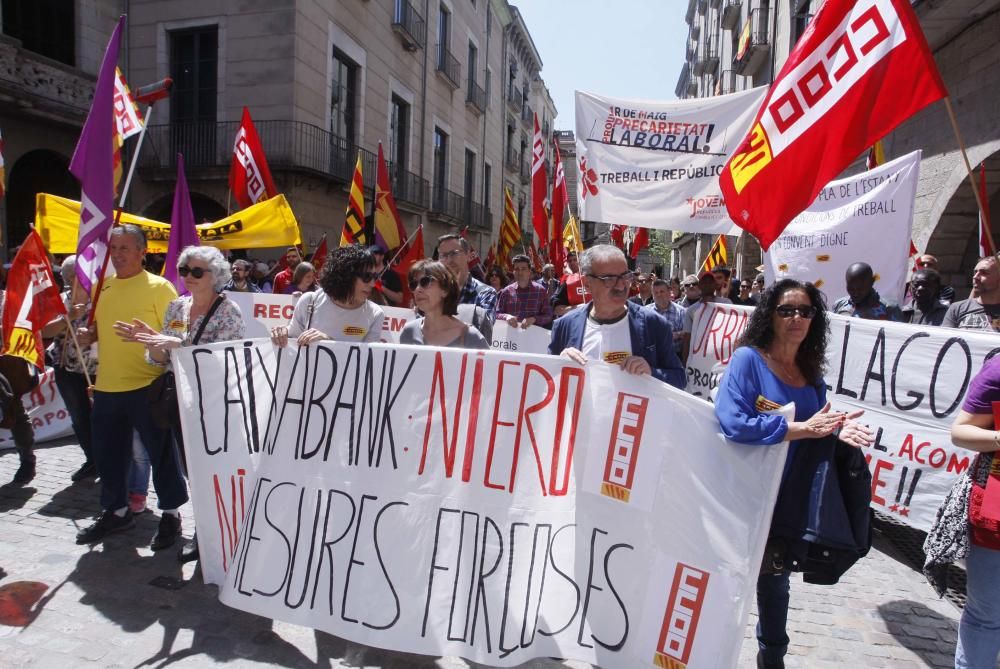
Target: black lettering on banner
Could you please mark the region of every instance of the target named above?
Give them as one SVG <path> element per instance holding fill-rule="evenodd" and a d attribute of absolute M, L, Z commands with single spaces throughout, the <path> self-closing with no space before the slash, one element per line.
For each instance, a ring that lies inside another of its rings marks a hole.
<path fill-rule="evenodd" d="M 324 438 L 328 430 L 328 418 L 326 410 L 323 405 L 323 400 L 330 394 L 337 380 L 338 366 L 337 361 L 332 349 L 321 346 L 308 347 L 315 349 L 312 366 L 307 364 L 307 375 L 312 367 L 312 381 L 307 408 L 301 424 L 299 438 L 296 447 L 296 459 L 308 460 L 314 457 L 319 451 L 324 442 Z M 321 424 L 320 435 L 315 441 L 315 446 L 309 450 L 309 432 L 314 409 L 321 414 Z M 329 362 L 330 367 L 328 371 L 319 369 L 319 358 L 322 354 Z M 327 384 L 317 396 L 316 382 L 321 378 L 327 378 Z"/>
<path fill-rule="evenodd" d="M 845 323 L 842 347 L 842 352 L 835 394 L 842 395 L 856 399 L 858 396 L 856 392 L 844 387 L 843 382 L 850 336 L 850 323 Z"/>
<path fill-rule="evenodd" d="M 627 640 L 629 633 L 629 618 L 627 608 L 618 592 L 615 588 L 610 574 L 609 565 L 612 554 L 617 550 L 625 548 L 630 550 L 634 550 L 634 546 L 623 543 L 618 543 L 612 545 L 605 554 L 604 563 L 604 572 L 608 587 L 618 604 L 623 616 L 624 622 L 622 635 L 618 642 L 614 643 L 605 643 L 592 634 L 592 637 L 595 642 L 610 651 L 616 652 L 622 649 Z"/>
<path fill-rule="evenodd" d="M 263 485 L 272 481 L 264 477 L 259 477 L 256 484 L 244 525 L 244 536 L 234 560 L 236 567 L 234 582 L 239 593 L 249 597 L 253 595 L 252 591 L 244 589 L 244 580 L 247 558 L 250 552 L 252 542 L 261 541 L 261 537 L 254 535 L 254 531 L 257 514 L 257 510 Z"/>
<path fill-rule="evenodd" d="M 229 423 L 230 405 L 238 405 L 244 430 L 246 435 L 250 435 L 250 429 L 247 408 L 243 393 L 243 386 L 236 354 L 235 347 L 227 346 L 223 351 L 223 377 L 225 381 L 223 392 L 223 437 L 222 452 L 228 452 L 229 436 Z M 231 392 L 236 392 L 236 398 L 231 398 Z"/>
<path fill-rule="evenodd" d="M 356 506 L 352 497 L 345 492 L 331 489 L 327 493 L 327 501 L 323 527 L 323 535 L 320 546 L 320 556 L 313 582 L 313 592 L 309 607 L 314 610 L 318 588 L 319 580 L 322 574 L 324 561 L 329 560 L 329 585 L 327 589 L 328 599 L 328 615 L 332 616 L 334 612 L 333 598 L 334 588 L 334 565 L 333 546 L 345 538 L 353 526 L 356 515 Z M 350 506 L 350 516 L 341 533 L 335 538 L 329 541 L 327 533 L 330 528 L 330 516 L 334 505 L 333 500 L 334 495 L 339 495 L 346 499 Z"/>
<path fill-rule="evenodd" d="M 1000 354 L 1000 348 L 995 348 L 988 352 L 983 361 L 983 365 L 984 365 L 991 360 L 998 354 Z"/>
<path fill-rule="evenodd" d="M 553 534 L 549 552 L 549 560 L 554 571 L 572 586 L 575 592 L 575 601 L 573 611 L 570 617 L 563 626 L 550 632 L 545 630 L 539 629 L 537 632 L 545 636 L 554 636 L 566 630 L 572 623 L 575 618 L 580 606 L 581 600 L 580 588 L 570 575 L 563 570 L 556 564 L 555 551 L 552 547 L 556 542 L 560 533 L 568 529 L 575 529 L 577 524 L 569 524 L 561 527 Z"/>
<path fill-rule="evenodd" d="M 507 575 L 504 592 L 504 604 L 501 619 L 501 623 L 500 634 L 498 642 L 498 649 L 502 658 L 517 650 L 519 646 L 505 647 L 504 642 L 506 633 L 508 614 L 511 592 L 511 583 L 514 572 L 514 549 L 516 545 L 515 537 L 517 528 L 522 527 L 526 528 L 531 526 L 529 523 L 519 522 L 510 523 L 510 534 L 508 554 Z"/>
<path fill-rule="evenodd" d="M 881 443 L 883 434 L 883 428 L 879 426 L 876 430 L 876 435 L 872 447 L 876 450 L 887 452 L 887 446 Z"/>
<path fill-rule="evenodd" d="M 913 403 L 903 405 L 898 401 L 896 392 L 897 374 L 900 362 L 905 351 L 911 343 L 920 338 L 931 337 L 927 332 L 917 332 L 906 339 L 897 352 L 893 365 L 890 386 L 891 391 L 890 396 L 894 407 L 901 411 L 906 411 L 914 409 L 922 402 L 924 395 L 909 389 L 905 395 L 913 399 Z"/>
<path fill-rule="evenodd" d="M 860 401 L 865 401 L 870 380 L 875 380 L 881 385 L 881 403 L 884 407 L 886 403 L 885 380 L 885 332 L 884 328 L 879 328 L 871 354 L 863 384 L 860 396 Z M 873 371 L 876 363 L 876 356 L 878 356 L 878 372 Z"/>
<path fill-rule="evenodd" d="M 591 534 L 587 583 L 577 637 L 578 644 L 583 647 L 592 648 L 592 644 L 586 643 L 583 639 L 584 628 L 588 618 L 587 613 L 590 606 L 592 592 L 603 592 L 605 589 L 594 584 L 594 575 L 595 571 L 594 564 L 595 550 L 598 535 L 605 535 L 609 533 L 594 527 Z M 606 580 L 609 588 L 625 614 L 624 631 L 622 639 L 617 644 L 609 644 L 602 641 L 591 631 L 590 638 L 599 645 L 608 650 L 616 650 L 622 647 L 627 639 L 628 631 L 628 617 L 624 604 L 608 578 L 607 569 L 610 554 L 619 548 L 634 548 L 628 544 L 613 544 L 606 553 L 604 563 Z"/>
<path fill-rule="evenodd" d="M 350 622 L 358 623 L 358 620 L 347 616 L 346 612 L 348 595 L 349 595 L 351 574 L 354 566 L 364 566 L 365 563 L 356 559 L 356 554 L 359 534 L 363 519 L 365 503 L 368 499 L 374 501 L 378 499 L 377 496 L 363 494 L 358 509 L 357 518 L 351 552 L 346 571 L 344 588 L 341 604 L 341 619 Z"/>
<path fill-rule="evenodd" d="M 350 423 L 347 431 L 348 437 L 348 464 L 358 464 L 360 444 L 355 442 L 355 415 L 360 376 L 360 346 L 351 346 L 348 352 L 334 409 L 332 422 L 335 426 L 342 410 L 347 411 L 350 417 Z M 328 436 L 326 448 L 323 460 L 327 461 L 334 431 L 332 429 Z M 345 401 L 345 391 L 349 384 L 351 395 L 349 401 Z"/>
<path fill-rule="evenodd" d="M 263 509 L 265 522 L 280 535 L 282 541 L 285 545 L 285 561 L 284 574 L 277 588 L 272 592 L 266 592 L 254 589 L 254 593 L 269 597 L 277 595 L 281 590 L 288 578 L 291 567 L 291 559 L 292 553 L 291 544 L 280 526 L 275 523 L 269 514 L 271 497 L 280 489 L 287 486 L 295 486 L 290 482 L 280 482 L 273 486 L 264 499 L 264 507 Z"/>
<path fill-rule="evenodd" d="M 290 557 L 290 564 L 284 598 L 285 605 L 292 609 L 298 609 L 305 599 L 312 569 L 319 527 L 319 520 L 322 503 L 322 490 L 318 489 L 315 491 L 316 499 L 313 515 L 313 521 L 305 573 L 301 580 L 302 583 L 298 598 L 294 602 L 290 600 L 291 592 L 295 578 L 295 567 L 298 562 L 299 541 L 302 528 L 302 512 L 306 489 L 302 488 L 299 493 L 298 508 L 294 542 Z"/>
<path fill-rule="evenodd" d="M 933 369 L 930 386 L 930 406 L 932 414 L 937 418 L 943 418 L 951 414 L 958 406 L 964 396 L 971 377 L 971 351 L 965 340 L 959 337 L 951 337 L 942 347 L 939 352 Z M 959 345 L 964 353 L 965 370 L 962 384 L 954 399 L 945 411 L 941 412 L 937 410 L 936 392 L 937 380 L 940 368 L 948 351 L 955 344 Z"/>
<path fill-rule="evenodd" d="M 382 516 L 386 511 L 395 506 L 410 506 L 407 502 L 398 501 L 391 502 L 383 506 L 376 515 L 373 527 L 373 541 L 377 559 L 381 570 L 394 600 L 395 612 L 391 620 L 387 623 L 383 625 L 377 625 L 362 621 L 362 625 L 377 630 L 382 630 L 390 628 L 398 621 L 401 613 L 400 601 L 383 559 L 378 538 L 378 528 Z"/>
<path fill-rule="evenodd" d="M 542 600 L 542 593 L 544 592 L 546 568 L 551 544 L 552 530 L 551 524 L 540 524 L 535 526 L 529 569 L 521 634 L 521 648 L 528 648 L 533 642 L 537 628 L 538 616 Z M 541 572 L 533 615 L 529 616 L 529 608 L 532 597 L 532 586 L 536 564 L 536 557 L 540 532 L 544 529 L 546 531 L 544 543 L 544 551 L 541 557 Z M 525 634 L 530 628 L 530 636 L 526 639 Z"/>
<path fill-rule="evenodd" d="M 195 375 L 195 386 L 197 393 L 200 425 L 202 436 L 202 444 L 207 455 L 211 456 L 222 452 L 223 448 L 221 447 L 213 449 L 210 446 L 205 421 L 206 411 L 205 413 L 203 386 L 201 376 L 201 364 L 199 361 L 199 355 L 208 355 L 210 361 L 214 359 L 214 355 L 212 351 L 208 349 L 198 348 L 191 352 Z"/>
<path fill-rule="evenodd" d="M 479 543 L 479 514 L 463 510 L 461 517 L 458 550 L 456 555 L 455 576 L 453 584 L 447 632 L 447 640 L 452 641 L 465 641 L 468 635 L 472 600 L 475 591 L 476 565 Z M 460 600 L 458 589 L 462 580 L 461 575 L 463 562 L 462 557 L 465 549 L 466 523 L 467 518 L 473 518 L 475 533 L 471 543 L 473 554 L 469 571 L 468 594 L 465 600 L 465 606 L 462 618 L 463 623 L 461 636 L 454 636 L 453 633 L 456 603 Z"/>
<path fill-rule="evenodd" d="M 500 565 L 504 552 L 502 533 L 494 521 L 488 517 L 484 517 L 483 533 L 476 590 L 476 600 L 473 613 L 472 630 L 470 645 L 475 645 L 476 624 L 481 600 L 483 611 L 483 622 L 486 636 L 487 654 L 492 652 L 488 610 L 485 586 L 485 580 L 493 574 Z M 486 550 L 488 538 L 487 530 L 490 526 L 493 530 L 496 544 L 499 548 L 495 560 L 487 572 L 483 568 L 486 558 Z"/>

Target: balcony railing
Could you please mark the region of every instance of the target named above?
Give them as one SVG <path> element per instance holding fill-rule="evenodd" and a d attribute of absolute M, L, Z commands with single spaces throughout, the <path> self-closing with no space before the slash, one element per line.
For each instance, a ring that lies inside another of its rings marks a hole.
<path fill-rule="evenodd" d="M 736 92 L 737 81 L 735 72 L 732 70 L 725 70 L 721 72 L 719 79 L 719 90 L 720 94 L 724 95 Z"/>
<path fill-rule="evenodd" d="M 520 180 L 523 185 L 530 183 L 531 179 L 531 173 L 530 164 L 526 161 L 522 159 L 519 169 Z"/>
<path fill-rule="evenodd" d="M 724 0 L 721 18 L 721 25 L 724 30 L 733 30 L 739 22 L 741 11 L 741 6 L 742 0 Z"/>
<path fill-rule="evenodd" d="M 758 7 L 751 10 L 748 17 L 748 22 L 741 33 L 737 45 L 737 50 L 733 60 L 733 69 L 739 74 L 745 76 L 751 76 L 757 72 L 766 59 L 770 49 L 769 28 L 769 7 Z"/>
<path fill-rule="evenodd" d="M 533 110 L 531 106 L 527 104 L 523 104 L 521 115 L 521 119 L 524 123 L 533 128 L 533 124 L 534 114 Z"/>
<path fill-rule="evenodd" d="M 363 174 L 374 176 L 377 172 L 377 155 L 349 140 L 307 123 L 281 120 L 257 120 L 255 125 L 272 171 L 285 170 L 299 172 L 345 184 L 350 182 L 360 152 Z M 151 178 L 173 179 L 176 172 L 176 156 L 183 153 L 188 173 L 199 172 L 224 178 L 231 164 L 234 139 L 240 125 L 239 121 L 216 123 L 179 123 L 149 126 L 138 167 Z M 423 210 L 429 206 L 430 195 L 428 181 L 387 161 L 395 200 Z"/>
<path fill-rule="evenodd" d="M 392 26 L 393 30 L 399 35 L 405 49 L 413 51 L 424 47 L 426 42 L 426 23 L 423 16 L 417 11 L 409 0 L 396 0 L 394 16 Z"/>
<path fill-rule="evenodd" d="M 433 187 L 433 195 L 428 215 L 432 220 L 454 222 L 458 222 L 463 219 L 465 212 L 465 198 L 459 194 L 452 191 L 444 187 L 438 185 Z"/>
<path fill-rule="evenodd" d="M 468 89 L 466 101 L 467 105 L 472 108 L 480 114 L 485 113 L 487 106 L 487 92 L 474 81 L 470 79 L 468 82 Z"/>
<path fill-rule="evenodd" d="M 474 228 L 479 228 L 485 230 L 492 230 L 492 214 L 481 204 L 473 202 L 466 197 L 463 217 L 466 224 Z"/>
<path fill-rule="evenodd" d="M 521 159 L 519 153 L 514 149 L 509 147 L 507 153 L 505 163 L 506 166 L 509 171 L 517 173 L 519 171 Z"/>
<path fill-rule="evenodd" d="M 686 61 L 682 66 L 682 67 L 675 89 L 675 94 L 677 97 L 682 99 L 686 97 L 688 82 L 690 78 L 690 69 L 689 65 Z"/>
<path fill-rule="evenodd" d="M 436 69 L 455 90 L 460 86 L 461 68 L 459 62 L 444 44 L 439 44 L 437 51 L 437 60 Z"/>
<path fill-rule="evenodd" d="M 508 104 L 511 110 L 516 114 L 520 114 L 523 106 L 523 98 L 521 90 L 516 87 L 512 87 L 509 91 Z"/>
<path fill-rule="evenodd" d="M 704 72 L 714 72 L 719 63 L 719 53 L 718 34 L 709 36 L 704 45 Z"/>

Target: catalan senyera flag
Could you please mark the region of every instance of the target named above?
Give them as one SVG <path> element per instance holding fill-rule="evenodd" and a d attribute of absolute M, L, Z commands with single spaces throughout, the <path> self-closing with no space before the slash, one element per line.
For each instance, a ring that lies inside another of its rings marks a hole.
<path fill-rule="evenodd" d="M 262 145 L 248 108 L 244 106 L 242 112 L 241 123 L 235 138 L 229 178 L 230 189 L 241 209 L 245 209 L 255 204 L 278 194 L 277 188 L 273 181 Z"/>
<path fill-rule="evenodd" d="M 710 271 L 717 267 L 728 265 L 728 253 L 725 235 L 719 235 L 711 248 L 702 265 L 699 272 Z"/>
<path fill-rule="evenodd" d="M 12 262 L 8 277 L 2 316 L 3 354 L 21 357 L 42 370 L 45 366 L 41 334 L 41 330 L 48 322 L 67 313 L 42 241 L 37 232 L 32 229 Z"/>
<path fill-rule="evenodd" d="M 382 145 L 379 141 L 378 148 L 378 160 L 374 207 L 374 218 L 375 240 L 386 250 L 398 249 L 407 239 L 406 231 L 403 225 L 392 193 L 388 169 L 384 159 Z"/>
<path fill-rule="evenodd" d="M 537 114 L 534 114 L 534 134 L 533 139 L 531 173 L 532 222 L 535 233 L 541 245 L 547 245 L 550 239 L 548 217 L 545 206 L 548 184 L 544 158 L 544 139 L 538 121 Z"/>
<path fill-rule="evenodd" d="M 909 0 L 825 0 L 771 86 L 750 131 L 723 169 L 719 182 L 731 219 L 757 238 L 765 252 L 793 218 L 813 201 L 823 187 L 874 143 L 915 112 L 948 95 Z"/>
<path fill-rule="evenodd" d="M 505 200 L 504 215 L 500 230 L 498 247 L 497 252 L 497 259 L 503 263 L 508 261 L 509 254 L 515 245 L 521 238 L 521 230 L 517 218 L 516 212 L 513 201 L 508 189 L 504 189 Z"/>
<path fill-rule="evenodd" d="M 981 162 L 980 169 L 980 181 L 979 186 L 980 200 L 984 208 L 979 213 L 979 241 L 981 257 L 991 256 L 995 254 L 996 250 L 992 242 L 990 222 L 989 202 L 986 184 L 985 164 Z"/>
<path fill-rule="evenodd" d="M 342 232 L 339 246 L 342 247 L 354 243 L 363 245 L 367 243 L 365 232 L 365 211 L 364 202 L 361 153 L 359 152 L 350 190 L 345 222 Z"/>

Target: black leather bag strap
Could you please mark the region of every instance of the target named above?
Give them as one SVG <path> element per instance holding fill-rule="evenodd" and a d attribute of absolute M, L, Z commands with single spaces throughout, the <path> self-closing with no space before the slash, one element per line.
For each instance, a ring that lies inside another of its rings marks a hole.
<path fill-rule="evenodd" d="M 220 294 L 217 297 L 203 319 L 192 341 L 192 345 L 197 345 L 208 323 L 223 301 L 226 299 L 225 296 Z"/>

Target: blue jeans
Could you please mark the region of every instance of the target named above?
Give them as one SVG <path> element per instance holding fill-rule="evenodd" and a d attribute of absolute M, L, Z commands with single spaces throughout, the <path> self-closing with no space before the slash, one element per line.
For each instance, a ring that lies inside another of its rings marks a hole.
<path fill-rule="evenodd" d="M 76 436 L 88 462 L 93 461 L 91 429 L 91 405 L 87 390 L 87 381 L 83 373 L 69 371 L 57 365 L 54 369 L 55 382 L 69 414 L 73 430 Z"/>
<path fill-rule="evenodd" d="M 969 552 L 966 560 L 967 570 L 967 601 L 960 621 L 955 658 L 955 669 L 994 669 L 1000 649 L 1000 551 L 973 545 L 970 541 Z"/>
<path fill-rule="evenodd" d="M 132 462 L 129 470 L 128 483 L 128 492 L 138 494 L 145 497 L 148 493 L 151 466 L 149 457 L 141 438 L 137 432 L 133 432 L 132 453 Z"/>
<path fill-rule="evenodd" d="M 756 632 L 760 652 L 766 662 L 776 662 L 782 659 L 786 653 L 789 641 L 786 631 L 786 627 L 789 599 L 789 573 L 774 575 L 760 575 L 757 584 L 758 622 Z"/>
<path fill-rule="evenodd" d="M 138 432 L 151 463 L 153 484 L 158 497 L 158 507 L 162 510 L 176 509 L 188 500 L 186 485 L 180 473 L 177 455 L 168 431 L 155 426 L 150 413 L 148 401 L 148 386 L 134 390 L 122 392 L 95 392 L 92 410 L 92 427 L 94 454 L 102 484 L 101 505 L 104 510 L 113 511 L 127 506 L 128 476 L 133 459 L 134 432 Z"/>

